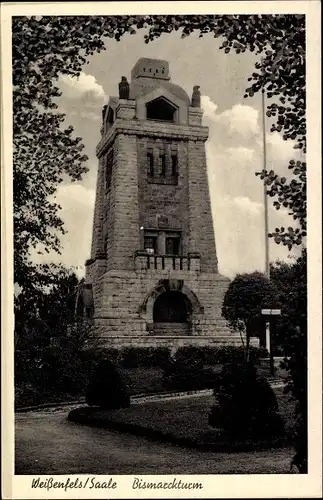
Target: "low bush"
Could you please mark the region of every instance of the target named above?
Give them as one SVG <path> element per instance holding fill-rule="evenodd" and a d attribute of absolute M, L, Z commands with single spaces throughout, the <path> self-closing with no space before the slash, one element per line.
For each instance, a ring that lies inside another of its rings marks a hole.
<path fill-rule="evenodd" d="M 112 362 L 107 359 L 100 362 L 96 370 L 94 377 L 88 385 L 86 392 L 86 403 L 91 406 L 98 406 L 104 409 L 113 409 L 130 407 L 130 398 L 125 384 L 118 370 Z"/>
<path fill-rule="evenodd" d="M 136 347 L 128 346 L 121 349 L 120 355 L 121 363 L 122 367 L 126 368 L 149 367 L 155 367 L 157 366 L 162 367 L 169 362 L 170 358 L 170 349 L 167 347 Z"/>
<path fill-rule="evenodd" d="M 212 365 L 230 363 L 242 363 L 244 359 L 244 350 L 243 346 L 185 346 L 178 348 L 175 354 L 175 359 L 178 360 L 192 362 L 193 360 L 204 365 Z M 260 360 L 258 359 L 269 356 L 265 348 L 250 347 L 249 354 L 250 361 L 256 363 Z"/>
<path fill-rule="evenodd" d="M 220 374 L 215 383 L 214 394 L 216 398 L 216 403 L 211 409 L 209 416 L 209 424 L 213 427 L 220 429 L 232 436 L 262 438 L 266 438 L 281 436 L 284 434 L 284 424 L 278 412 L 278 406 L 275 394 L 267 381 L 258 376 L 256 369 L 251 362 L 246 365 L 240 365 L 234 364 L 224 365 Z"/>
<path fill-rule="evenodd" d="M 97 366 L 98 362 L 104 359 L 108 359 L 114 364 L 126 369 L 159 367 L 163 369 L 172 363 L 171 352 L 169 347 L 142 347 L 128 346 L 121 349 L 113 348 L 99 348 L 86 350 L 82 357 L 88 366 L 88 368 Z M 242 363 L 244 354 L 242 346 L 222 346 L 218 347 L 200 346 L 185 346 L 177 349 L 174 356 L 176 362 L 202 368 L 207 365 L 214 365 L 228 363 Z M 266 357 L 266 350 L 259 348 L 250 347 L 250 360 L 257 364 L 260 357 Z"/>
<path fill-rule="evenodd" d="M 100 348 L 96 347 L 94 348 L 86 349 L 81 353 L 81 357 L 84 368 L 87 374 L 88 380 L 92 379 L 97 369 L 100 362 L 107 359 L 114 365 L 118 365 L 120 361 L 120 350 L 113 348 Z"/>
<path fill-rule="evenodd" d="M 206 350 L 207 348 L 195 346 L 184 346 L 177 349 L 174 356 L 174 359 L 178 365 L 184 365 L 197 367 L 202 368 L 206 364 L 210 364 L 205 362 L 206 360 Z"/>
<path fill-rule="evenodd" d="M 258 363 L 260 359 L 269 357 L 269 354 L 266 348 L 264 347 L 255 347 L 251 346 L 249 349 L 249 359 L 251 363 L 256 364 Z"/>

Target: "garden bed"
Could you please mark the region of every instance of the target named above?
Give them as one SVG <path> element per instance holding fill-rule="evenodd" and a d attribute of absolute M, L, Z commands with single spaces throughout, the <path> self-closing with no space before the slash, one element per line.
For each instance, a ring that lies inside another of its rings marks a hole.
<path fill-rule="evenodd" d="M 79 408 L 70 412 L 68 419 L 81 424 L 96 426 L 133 434 L 182 446 L 208 451 L 224 451 L 228 452 L 245 451 L 286 446 L 292 442 L 290 438 L 294 406 L 282 389 L 276 389 L 276 394 L 280 412 L 284 420 L 287 433 L 286 438 L 277 440 L 270 439 L 256 442 L 250 440 L 232 441 L 220 432 L 208 426 L 208 413 L 214 401 L 213 396 L 196 396 L 185 398 L 131 405 L 129 409 L 109 410 L 101 410 L 97 408 L 89 407 Z"/>
<path fill-rule="evenodd" d="M 128 389 L 129 396 L 140 394 L 160 393 L 171 390 L 165 388 L 163 384 L 163 370 L 159 367 L 138 367 L 134 368 L 122 368 L 121 372 Z M 65 401 L 84 400 L 84 391 L 71 394 L 64 393 L 54 394 L 51 392 L 48 394 L 40 394 L 36 389 L 34 390 L 30 387 L 21 387 L 17 386 L 15 393 L 15 408 L 35 405 L 53 403 L 60 403 Z M 266 378 L 270 378 L 269 367 L 265 366 L 257 368 L 258 373 Z M 284 380 L 288 374 L 278 366 L 275 374 L 275 378 Z M 215 371 L 220 372 L 223 365 L 219 364 L 214 366 L 206 366 L 206 368 L 211 368 Z"/>

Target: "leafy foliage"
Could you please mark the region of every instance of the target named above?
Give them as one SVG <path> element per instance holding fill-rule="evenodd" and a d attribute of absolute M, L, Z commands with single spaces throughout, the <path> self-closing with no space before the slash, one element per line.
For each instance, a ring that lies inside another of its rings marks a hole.
<path fill-rule="evenodd" d="M 275 345 L 280 346 L 286 355 L 291 355 L 295 346 L 294 343 L 295 329 L 301 325 L 306 332 L 307 310 L 307 286 L 306 259 L 307 253 L 304 248 L 302 254 L 295 263 L 289 264 L 285 262 L 278 262 L 271 264 L 270 269 L 271 280 L 274 284 L 277 290 L 277 304 L 281 309 L 281 315 L 277 321 L 274 332 L 275 334 Z"/>
<path fill-rule="evenodd" d="M 234 364 L 224 366 L 215 386 L 215 391 L 216 403 L 211 409 L 209 416 L 209 424 L 222 430 L 232 437 L 254 438 L 252 439 L 262 438 L 269 439 L 275 437 L 281 437 L 284 433 L 284 427 L 283 422 L 278 412 L 278 407 L 275 395 L 272 389 L 267 381 L 257 376 L 257 372 L 253 365 L 249 364 L 240 365 Z"/>
<path fill-rule="evenodd" d="M 69 398 L 80 396 L 88 382 L 92 367 L 84 356 L 84 350 L 92 340 L 91 325 L 84 323 L 79 323 L 71 330 L 69 335 L 63 335 L 56 337 L 50 342 L 40 334 L 39 329 L 34 334 L 35 344 L 29 336 L 29 346 L 22 349 L 15 349 L 15 382 L 16 406 L 45 403 L 50 401 L 65 400 Z"/>
<path fill-rule="evenodd" d="M 30 341 L 35 347 L 50 343 L 51 338 L 66 335 L 67 326 L 74 322 L 76 292 L 79 281 L 73 270 L 68 269 L 61 265 L 49 264 L 34 266 L 33 282 L 28 286 L 28 281 L 21 290 L 20 294 L 15 297 L 15 344 L 17 349 L 23 349 L 30 346 Z"/>
<path fill-rule="evenodd" d="M 260 324 L 259 317 L 263 308 L 272 308 L 275 303 L 276 297 L 276 291 L 273 285 L 262 273 L 254 272 L 255 273 L 237 275 L 234 280 L 230 283 L 225 295 L 222 308 L 222 314 L 232 328 L 241 333 L 242 342 L 245 334 L 246 356 L 248 360 L 249 350 L 249 342 L 252 334 L 256 334 Z"/>
<path fill-rule="evenodd" d="M 288 209 L 288 213 L 292 216 L 294 220 L 298 222 L 299 227 L 294 228 L 290 226 L 286 229 L 285 227 L 276 227 L 274 232 L 270 233 L 269 237 L 274 239 L 277 244 L 281 243 L 286 246 L 291 250 L 294 244 L 301 245 L 307 234 L 307 212 L 306 189 L 306 163 L 300 161 L 290 160 L 288 168 L 291 170 L 293 177 L 288 183 L 285 176 L 280 176 L 273 171 L 263 170 L 257 173 L 264 181 L 268 187 L 267 194 L 275 199 L 273 204 L 277 211 L 282 207 Z"/>
<path fill-rule="evenodd" d="M 295 417 L 295 442 L 296 454 L 293 460 L 293 464 L 296 465 L 301 473 L 307 473 L 307 371 L 308 367 L 307 338 L 307 251 L 304 249 L 301 256 L 297 259 L 296 263 L 288 268 L 283 265 L 275 266 L 272 270 L 272 279 L 276 281 L 276 285 L 279 290 L 282 309 L 286 311 L 286 316 L 283 316 L 280 328 L 288 331 L 288 335 L 282 338 L 286 354 L 288 355 L 283 362 L 283 367 L 287 369 L 289 374 L 288 383 L 286 389 L 297 401 Z"/>
<path fill-rule="evenodd" d="M 85 60 L 78 53 L 82 46 L 82 40 L 75 37 L 75 30 L 67 36 L 69 23 L 54 17 L 41 18 L 13 17 L 12 30 L 13 98 L 13 152 L 14 220 L 15 282 L 24 288 L 34 282 L 35 268 L 30 261 L 30 252 L 33 247 L 39 252 L 59 251 L 59 233 L 64 234 L 63 222 L 58 214 L 59 207 L 54 198 L 58 186 L 66 177 L 75 181 L 80 180 L 87 169 L 83 164 L 87 157 L 82 155 L 83 145 L 80 137 L 73 137 L 73 127 L 63 128 L 65 115 L 56 111 L 58 107 L 54 100 L 62 94 L 55 84 L 60 73 L 76 75 L 80 73 L 80 65 Z"/>
<path fill-rule="evenodd" d="M 53 264 L 49 265 L 38 266 L 37 271 L 38 281 L 31 287 L 25 287 L 15 299 L 15 380 L 17 400 L 15 404 L 38 404 L 52 398 L 63 397 L 79 393 L 87 383 L 89 372 L 88 362 L 84 357 L 84 350 L 91 346 L 95 346 L 95 341 L 90 324 L 83 321 L 75 321 L 75 298 L 79 280 L 73 271 Z"/>

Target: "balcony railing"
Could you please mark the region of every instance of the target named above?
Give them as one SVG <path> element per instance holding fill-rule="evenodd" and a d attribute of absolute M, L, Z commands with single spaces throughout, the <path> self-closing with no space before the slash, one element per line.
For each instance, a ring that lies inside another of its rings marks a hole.
<path fill-rule="evenodd" d="M 181 271 L 189 271 L 200 272 L 200 254 L 196 253 L 191 253 L 185 256 L 179 255 L 152 255 L 147 252 L 143 251 L 137 251 L 134 258 L 135 270 L 154 270 L 161 271 L 165 270 L 168 271 L 172 270 Z"/>

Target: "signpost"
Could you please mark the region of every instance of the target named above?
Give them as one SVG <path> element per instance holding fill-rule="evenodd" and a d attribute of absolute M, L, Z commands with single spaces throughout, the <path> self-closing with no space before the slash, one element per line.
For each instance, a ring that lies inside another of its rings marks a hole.
<path fill-rule="evenodd" d="M 270 327 L 274 327 L 273 317 L 277 317 L 281 315 L 281 309 L 262 309 L 261 311 L 261 315 L 263 316 L 266 321 L 270 323 Z M 269 344 L 269 346 L 267 346 L 268 352 L 269 350 L 270 364 L 270 373 L 273 377 L 274 373 L 274 359 L 272 349 L 272 345 L 271 338 L 272 340 L 272 335 L 270 335 Z"/>
<path fill-rule="evenodd" d="M 262 309 L 261 312 L 262 315 L 265 316 L 280 316 L 281 314 L 281 309 Z"/>

